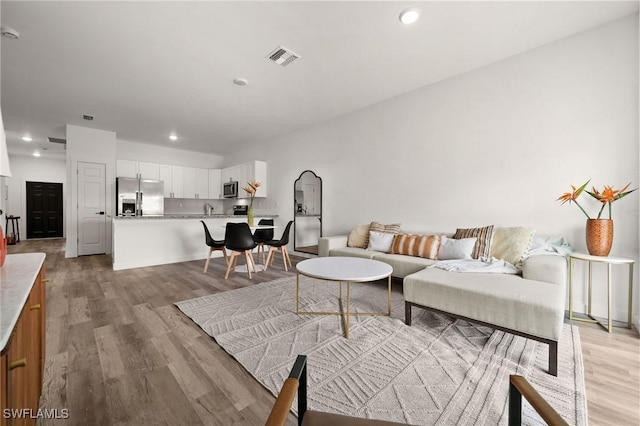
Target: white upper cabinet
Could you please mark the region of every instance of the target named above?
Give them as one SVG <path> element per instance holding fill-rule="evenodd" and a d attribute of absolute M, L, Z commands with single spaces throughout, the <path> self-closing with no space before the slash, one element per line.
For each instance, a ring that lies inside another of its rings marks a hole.
<path fill-rule="evenodd" d="M 160 165 L 155 163 L 140 162 L 131 160 L 118 159 L 116 162 L 116 173 L 117 177 L 138 178 L 152 180 L 160 180 L 159 171 Z"/>
<path fill-rule="evenodd" d="M 138 174 L 141 179 L 156 180 L 160 180 L 159 169 L 160 165 L 155 163 L 139 162 L 138 165 Z"/>
<path fill-rule="evenodd" d="M 209 173 L 208 169 L 196 168 L 196 198 L 201 199 L 209 199 Z"/>
<path fill-rule="evenodd" d="M 218 169 L 208 169 L 208 199 L 219 199 L 223 198 L 221 194 L 222 170 Z"/>
<path fill-rule="evenodd" d="M 164 181 L 164 198 L 172 198 L 173 193 L 172 190 L 172 165 L 167 165 L 161 164 L 163 165 L 159 165 L 159 180 Z"/>
<path fill-rule="evenodd" d="M 184 167 L 184 187 L 183 198 L 207 199 L 209 195 L 209 175 L 207 169 Z"/>
<path fill-rule="evenodd" d="M 185 168 L 181 166 L 171 166 L 172 186 L 172 198 L 187 198 L 184 193 L 184 172 Z"/>
<path fill-rule="evenodd" d="M 267 197 L 268 193 L 267 176 L 267 163 L 263 161 L 252 161 L 249 162 L 223 169 L 221 174 L 222 182 L 234 181 L 238 181 L 238 198 L 249 198 L 248 195 L 242 188 L 247 186 L 247 181 L 255 180 L 261 184 L 256 194 L 256 197 Z"/>
<path fill-rule="evenodd" d="M 116 162 L 116 177 L 138 178 L 138 162 L 130 160 L 124 160 L 118 159 Z"/>
<path fill-rule="evenodd" d="M 185 198 L 184 193 L 184 167 L 180 166 L 164 165 L 159 165 L 159 174 L 160 180 L 164 182 L 164 194 L 165 198 Z"/>

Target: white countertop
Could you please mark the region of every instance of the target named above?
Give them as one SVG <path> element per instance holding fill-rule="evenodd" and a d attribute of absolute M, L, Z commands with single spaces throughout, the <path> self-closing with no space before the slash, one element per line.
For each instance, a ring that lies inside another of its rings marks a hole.
<path fill-rule="evenodd" d="M 112 218 L 115 220 L 136 220 L 165 219 L 225 219 L 234 218 L 238 219 L 247 218 L 247 215 L 219 214 L 208 215 L 200 214 L 165 214 L 163 215 L 141 216 L 116 216 Z M 275 218 L 279 215 L 265 214 L 255 214 L 254 217 L 265 218 Z"/>
<path fill-rule="evenodd" d="M 4 265 L 0 269 L 0 351 L 4 349 L 16 324 L 23 307 L 27 300 L 32 287 L 45 260 L 45 253 L 27 253 L 19 254 L 7 255 Z"/>

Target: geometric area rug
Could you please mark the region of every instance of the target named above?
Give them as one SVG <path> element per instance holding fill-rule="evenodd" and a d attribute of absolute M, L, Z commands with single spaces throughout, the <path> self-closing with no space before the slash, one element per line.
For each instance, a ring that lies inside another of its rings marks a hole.
<path fill-rule="evenodd" d="M 271 393 L 277 395 L 298 354 L 308 356 L 308 407 L 312 410 L 337 413 L 358 417 L 388 420 L 418 425 L 507 425 L 509 374 L 522 374 L 570 425 L 587 425 L 587 413 L 583 366 L 578 328 L 565 323 L 559 346 L 558 377 L 547 374 L 548 345 L 417 308 L 413 309 L 412 326 L 404 325 L 404 300 L 400 292 L 393 291 L 392 316 L 351 316 L 349 338 L 345 339 L 342 318 L 336 315 L 296 315 L 295 310 L 295 276 L 175 303 L 178 308 L 213 338 Z M 300 276 L 301 310 L 339 311 L 338 284 Z M 386 281 L 373 283 L 355 283 L 351 285 L 351 310 L 363 312 L 386 311 L 387 293 Z M 525 401 L 523 408 L 523 424 L 533 425 L 545 424 Z M 295 414 L 297 406 L 295 402 L 292 408 Z"/>

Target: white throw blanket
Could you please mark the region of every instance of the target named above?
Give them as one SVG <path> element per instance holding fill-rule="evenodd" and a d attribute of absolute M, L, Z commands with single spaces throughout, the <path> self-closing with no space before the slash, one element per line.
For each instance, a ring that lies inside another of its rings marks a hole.
<path fill-rule="evenodd" d="M 539 237 L 541 238 L 534 238 L 528 253 L 528 256 L 548 254 L 553 254 L 562 256 L 566 256 L 573 251 L 573 248 L 564 237 L 553 237 L 545 238 Z"/>
<path fill-rule="evenodd" d="M 518 274 L 519 270 L 513 265 L 503 260 L 494 258 L 483 258 L 479 259 L 460 259 L 444 260 L 438 261 L 428 268 L 440 268 L 448 271 L 459 272 L 488 273 Z"/>

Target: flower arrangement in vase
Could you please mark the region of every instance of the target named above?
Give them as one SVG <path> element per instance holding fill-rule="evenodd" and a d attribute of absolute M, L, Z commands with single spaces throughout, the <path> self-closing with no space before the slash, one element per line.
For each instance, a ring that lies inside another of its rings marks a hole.
<path fill-rule="evenodd" d="M 247 182 L 247 186 L 243 187 L 243 190 L 249 195 L 250 199 L 249 205 L 247 213 L 247 221 L 249 226 L 254 226 L 253 204 L 254 198 L 258 189 L 261 185 L 260 183 L 254 180 L 252 180 Z"/>
<path fill-rule="evenodd" d="M 590 181 L 590 179 L 581 186 L 577 188 L 571 184 L 572 191 L 561 195 L 557 200 L 562 204 L 574 202 L 577 205 L 587 218 L 586 237 L 587 247 L 589 254 L 599 256 L 607 256 L 610 252 L 613 240 L 613 221 L 611 217 L 612 209 L 612 203 L 639 189 L 637 188 L 627 191 L 630 183 L 618 190 L 613 189 L 613 187 L 605 185 L 601 193 L 594 186 L 591 191 L 584 190 Z M 582 206 L 578 203 L 577 199 L 584 191 L 602 204 L 596 218 L 591 218 Z M 601 218 L 603 212 L 606 206 L 608 206 L 608 219 Z"/>

